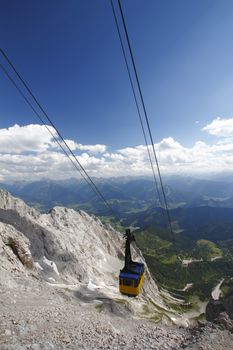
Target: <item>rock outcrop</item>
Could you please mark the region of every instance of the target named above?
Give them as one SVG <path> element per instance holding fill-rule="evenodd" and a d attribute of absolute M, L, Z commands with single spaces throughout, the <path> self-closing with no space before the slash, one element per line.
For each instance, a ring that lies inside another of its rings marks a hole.
<path fill-rule="evenodd" d="M 207 321 L 213 322 L 232 332 L 233 332 L 233 290 L 226 294 L 223 298 L 221 298 L 218 300 L 210 300 L 206 308 L 206 317 Z"/>

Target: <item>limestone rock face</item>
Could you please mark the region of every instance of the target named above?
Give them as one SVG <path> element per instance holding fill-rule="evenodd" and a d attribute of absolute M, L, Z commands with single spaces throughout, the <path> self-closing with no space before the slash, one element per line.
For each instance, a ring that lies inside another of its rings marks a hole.
<path fill-rule="evenodd" d="M 93 296 L 93 300 L 98 293 L 114 298 L 124 297 L 119 294 L 118 285 L 118 274 L 124 263 L 124 242 L 123 235 L 115 230 L 110 226 L 102 223 L 97 217 L 89 215 L 83 211 L 78 211 L 61 207 L 54 207 L 46 214 L 42 214 L 26 205 L 22 200 L 13 197 L 7 192 L 0 189 L 0 237 L 1 261 L 0 272 L 11 275 L 13 284 L 14 272 L 30 275 L 29 267 L 36 272 L 39 278 L 52 284 L 76 285 L 82 295 L 86 294 L 87 289 Z M 145 304 L 149 298 L 155 300 L 158 305 L 165 306 L 155 281 L 151 277 L 143 257 L 139 250 L 132 248 L 133 258 L 145 264 L 146 277 L 141 296 L 139 298 Z M 3 285 L 7 278 L 0 278 Z"/>
<path fill-rule="evenodd" d="M 0 209 L 3 210 L 10 210 L 15 211 L 21 215 L 22 216 L 30 216 L 36 218 L 40 217 L 39 216 L 39 212 L 38 212 L 33 208 L 30 207 L 24 203 L 21 199 L 13 197 L 10 193 L 4 190 L 0 189 Z"/>

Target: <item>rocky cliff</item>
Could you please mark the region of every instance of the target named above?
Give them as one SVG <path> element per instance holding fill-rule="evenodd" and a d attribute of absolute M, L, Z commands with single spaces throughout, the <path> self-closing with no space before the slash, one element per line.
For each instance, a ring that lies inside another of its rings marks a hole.
<path fill-rule="evenodd" d="M 169 294 L 159 289 L 146 267 L 145 281 L 141 295 L 135 298 L 129 298 L 120 294 L 118 290 L 118 274 L 124 263 L 123 258 L 124 243 L 122 235 L 93 216 L 62 207 L 56 207 L 42 215 L 5 191 L 0 190 L 0 348 L 13 350 L 40 349 L 142 349 L 173 349 L 188 348 L 199 341 L 189 330 L 172 325 L 178 323 L 187 326 L 187 319 L 182 315 L 169 308 Z M 139 250 L 133 247 L 133 259 L 145 262 Z M 214 331 L 213 336 L 220 340 L 219 334 Z M 154 324 L 162 320 L 163 325 Z M 230 339 L 224 336 L 224 341 Z"/>
<path fill-rule="evenodd" d="M 1 272 L 16 270 L 23 273 L 28 272 L 29 262 L 27 264 L 22 260 L 23 252 L 33 268 L 34 273 L 46 281 L 57 286 L 61 284 L 66 284 L 67 288 L 71 285 L 75 285 L 81 289 L 87 288 L 91 291 L 101 292 L 110 297 L 122 298 L 118 291 L 118 274 L 124 263 L 123 247 L 124 243 L 122 235 L 100 221 L 97 217 L 91 216 L 82 211 L 77 211 L 61 207 L 56 207 L 50 210 L 48 214 L 42 214 L 29 207 L 21 200 L 13 197 L 7 192 L 0 190 L 0 213 L 1 231 L 0 235 L 1 249 Z M 165 306 L 157 287 L 146 266 L 146 278 L 141 296 L 139 298 L 141 302 L 147 302 L 151 298 L 161 307 Z M 133 248 L 134 259 L 145 262 L 141 254 Z M 1 279 L 1 283 L 5 283 L 5 279 Z"/>

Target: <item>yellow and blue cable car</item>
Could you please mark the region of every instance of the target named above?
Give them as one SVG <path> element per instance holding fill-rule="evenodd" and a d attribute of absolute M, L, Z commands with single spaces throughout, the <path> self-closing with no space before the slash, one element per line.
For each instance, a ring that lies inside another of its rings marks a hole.
<path fill-rule="evenodd" d="M 144 264 L 142 263 L 132 261 L 131 254 L 130 245 L 132 241 L 136 241 L 134 237 L 129 229 L 127 229 L 125 235 L 126 240 L 125 251 L 125 264 L 124 268 L 120 271 L 119 278 L 119 289 L 121 293 L 130 296 L 137 296 L 140 292 L 144 279 Z"/>

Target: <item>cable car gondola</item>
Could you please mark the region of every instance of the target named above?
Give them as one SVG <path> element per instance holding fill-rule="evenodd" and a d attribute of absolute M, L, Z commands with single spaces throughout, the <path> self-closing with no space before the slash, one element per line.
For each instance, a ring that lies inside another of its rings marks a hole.
<path fill-rule="evenodd" d="M 144 279 L 144 264 L 142 263 L 132 261 L 130 245 L 132 241 L 135 241 L 135 237 L 131 233 L 130 229 L 126 229 L 125 236 L 126 240 L 125 251 L 125 263 L 124 267 L 121 271 L 120 269 L 119 280 L 119 289 L 121 293 L 130 296 L 137 296 L 140 292 Z"/>

